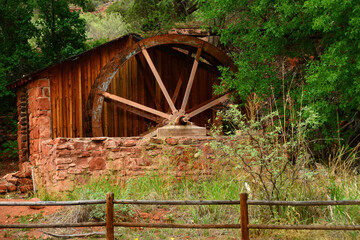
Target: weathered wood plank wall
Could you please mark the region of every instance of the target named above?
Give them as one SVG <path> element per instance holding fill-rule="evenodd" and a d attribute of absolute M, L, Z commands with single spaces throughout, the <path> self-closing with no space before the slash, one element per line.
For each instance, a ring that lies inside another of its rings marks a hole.
<path fill-rule="evenodd" d="M 46 73 L 41 74 L 50 76 L 51 89 L 52 130 L 53 137 L 85 137 L 84 122 L 84 116 L 87 102 L 87 98 L 90 92 L 92 86 L 97 76 L 100 72 L 103 66 L 119 51 L 135 42 L 130 34 L 130 37 L 125 37 L 101 46 L 80 56 L 72 61 L 68 61 L 48 69 Z"/>

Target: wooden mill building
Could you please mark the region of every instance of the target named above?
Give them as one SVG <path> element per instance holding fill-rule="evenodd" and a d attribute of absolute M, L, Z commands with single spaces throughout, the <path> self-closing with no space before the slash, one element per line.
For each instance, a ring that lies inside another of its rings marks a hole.
<path fill-rule="evenodd" d="M 41 141 L 58 138 L 109 137 L 120 137 L 141 136 L 150 133 L 152 129 L 168 124 L 192 122 L 199 126 L 205 126 L 214 119 L 214 110 L 215 106 L 227 99 L 229 94 L 218 96 L 213 95 L 213 85 L 219 83 L 219 74 L 218 66 L 225 66 L 235 69 L 230 58 L 226 54 L 210 44 L 197 38 L 183 35 L 163 35 L 144 39 L 134 34 L 130 34 L 101 45 L 93 49 L 23 77 L 9 86 L 16 89 L 18 98 L 19 127 L 18 134 L 20 161 L 20 167 L 27 162 L 33 165 L 41 151 Z"/>

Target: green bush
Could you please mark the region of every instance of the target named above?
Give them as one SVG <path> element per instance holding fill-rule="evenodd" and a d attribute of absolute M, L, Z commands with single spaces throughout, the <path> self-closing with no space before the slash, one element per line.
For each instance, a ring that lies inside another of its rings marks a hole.
<path fill-rule="evenodd" d="M 122 16 L 118 13 L 105 14 L 104 16 L 87 13 L 81 16 L 86 22 L 86 30 L 87 38 L 93 40 L 97 40 L 106 39 L 111 40 L 121 36 L 127 33 L 127 26 L 123 20 Z"/>

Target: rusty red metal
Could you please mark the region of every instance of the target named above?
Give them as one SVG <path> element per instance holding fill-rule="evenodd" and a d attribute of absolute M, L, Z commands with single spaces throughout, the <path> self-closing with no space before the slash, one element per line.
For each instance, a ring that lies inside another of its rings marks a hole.
<path fill-rule="evenodd" d="M 142 52 L 142 48 L 147 49 L 166 45 L 186 49 L 198 49 L 201 45 L 202 49 L 202 57 L 204 59 L 215 67 L 220 65 L 229 67 L 232 71 L 236 71 L 236 68 L 233 63 L 232 59 L 223 52 L 214 46 L 204 41 L 194 37 L 183 35 L 160 35 L 144 39 L 134 44 L 115 55 L 113 59 L 108 62 L 98 76 L 91 90 L 88 100 L 86 115 L 90 121 L 87 125 L 87 132 L 91 132 L 93 136 L 103 136 L 101 113 L 104 101 L 104 96 L 97 94 L 98 90 L 105 92 L 121 66 L 132 57 Z M 174 120 L 180 117 L 176 112 L 170 120 Z"/>

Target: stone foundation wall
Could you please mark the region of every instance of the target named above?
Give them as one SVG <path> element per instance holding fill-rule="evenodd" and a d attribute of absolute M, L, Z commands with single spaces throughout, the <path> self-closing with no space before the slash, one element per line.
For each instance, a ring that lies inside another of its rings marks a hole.
<path fill-rule="evenodd" d="M 207 143 L 213 138 L 208 137 L 198 138 L 169 138 L 165 139 L 155 138 L 113 138 L 102 137 L 98 138 L 59 138 L 42 142 L 40 156 L 37 160 L 35 171 L 35 185 L 44 187 L 49 191 L 62 191 L 71 190 L 90 179 L 109 175 L 113 175 L 120 179 L 154 174 L 165 175 L 172 175 L 176 177 L 180 177 L 184 176 L 197 178 L 203 176 L 207 176 L 213 173 L 216 159 Z M 223 171 L 230 170 L 231 165 L 224 163 Z"/>
<path fill-rule="evenodd" d="M 18 136 L 17 136 L 19 155 L 19 171 L 13 173 L 9 173 L 0 180 L 0 193 L 4 193 L 8 192 L 17 191 L 25 192 L 33 189 L 33 184 L 32 177 L 33 168 L 39 160 L 41 149 L 41 143 L 51 139 L 51 127 L 50 88 L 50 83 L 49 79 L 37 79 L 17 89 L 18 130 Z"/>

